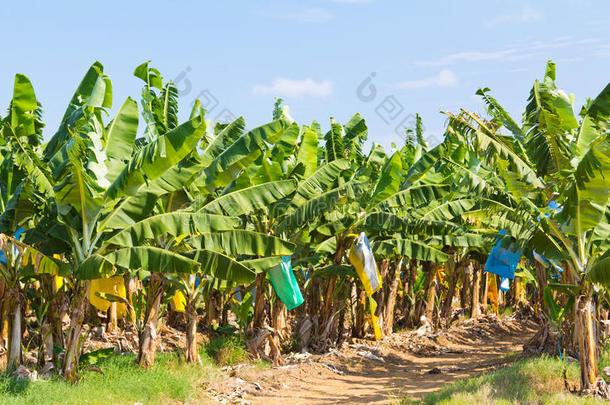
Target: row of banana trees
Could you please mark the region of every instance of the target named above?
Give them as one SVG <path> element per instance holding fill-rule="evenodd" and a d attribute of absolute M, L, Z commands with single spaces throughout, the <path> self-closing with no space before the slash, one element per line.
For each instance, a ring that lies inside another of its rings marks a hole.
<path fill-rule="evenodd" d="M 599 383 L 597 364 L 599 353 L 598 319 L 607 315 L 608 297 L 603 285 L 609 281 L 610 194 L 610 86 L 574 114 L 573 98 L 555 87 L 555 65 L 549 62 L 543 81 L 534 83 L 520 124 L 511 118 L 485 87 L 477 92 L 487 105 L 487 118 L 467 111 L 449 113 L 444 141 L 430 149 L 424 140 L 421 122 L 407 131 L 405 144 L 388 152 L 376 144 L 364 151 L 369 129 L 358 113 L 343 125 L 331 118 L 328 132 L 316 122 L 299 127 L 277 100 L 270 123 L 247 131 L 243 117 L 228 123 L 212 123 L 198 101 L 185 122 L 178 122 L 178 90 L 145 62 L 133 74 L 144 83 L 139 103 L 128 97 L 111 119 L 112 84 L 99 62 L 92 65 L 79 85 L 56 132 L 43 144 L 42 107 L 27 76 L 16 74 L 13 96 L 5 117 L 0 117 L 0 204 L 0 227 L 2 318 L 9 370 L 23 363 L 24 332 L 39 345 L 39 364 L 52 363 L 68 380 L 77 381 L 84 331 L 91 331 L 90 288 L 93 280 L 120 280 L 127 294 L 97 293 L 96 297 L 110 303 L 110 322 L 138 332 L 138 363 L 145 368 L 154 364 L 159 322 L 166 311 L 176 312 L 175 297 L 182 297 L 186 332 L 185 360 L 199 362 L 198 327 L 216 333 L 232 321 L 254 356 L 267 356 L 279 363 L 287 341 L 294 348 L 323 351 L 347 338 L 390 335 L 396 327 L 448 327 L 458 306 L 474 318 L 489 309 L 498 312 L 498 304 L 527 307 L 532 303 L 544 326 L 559 331 L 563 345 L 580 358 L 582 389 L 594 389 Z M 362 231 L 369 236 L 383 287 L 370 296 L 347 259 L 355 238 Z M 499 279 L 483 270 L 489 253 L 495 243 L 523 253 L 518 276 L 507 294 L 498 293 Z M 267 271 L 279 265 L 289 255 L 305 302 L 289 313 L 268 282 Z M 23 321 L 34 312 L 36 321 Z M 127 309 L 117 316 L 117 305 Z"/>

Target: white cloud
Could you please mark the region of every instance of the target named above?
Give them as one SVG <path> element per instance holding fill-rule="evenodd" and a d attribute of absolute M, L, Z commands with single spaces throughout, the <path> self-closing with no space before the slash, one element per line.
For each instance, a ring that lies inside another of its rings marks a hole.
<path fill-rule="evenodd" d="M 307 23 L 324 23 L 330 21 L 334 19 L 334 15 L 327 10 L 323 8 L 306 8 L 301 10 L 293 12 L 286 13 L 280 16 L 284 19 L 292 20 Z"/>
<path fill-rule="evenodd" d="M 490 27 L 505 23 L 531 23 L 539 21 L 542 19 L 542 15 L 540 11 L 530 8 L 523 8 L 519 13 L 511 14 L 507 14 L 501 15 L 486 21 L 486 25 Z"/>
<path fill-rule="evenodd" d="M 427 66 L 444 66 L 453 65 L 462 62 L 502 61 L 507 62 L 515 61 L 534 57 L 538 55 L 540 51 L 547 51 L 550 49 L 554 49 L 592 44 L 599 42 L 599 39 L 572 40 L 568 37 L 560 37 L 548 42 L 532 42 L 529 46 L 515 47 L 498 51 L 472 51 L 460 52 L 448 55 L 435 60 L 421 61 L 414 62 L 416 65 Z"/>
<path fill-rule="evenodd" d="M 438 74 L 424 79 L 409 81 L 405 81 L 398 84 L 398 88 L 413 89 L 421 88 L 438 87 L 451 87 L 456 86 L 458 81 L 457 77 L 453 71 L 447 69 L 443 69 Z"/>
<path fill-rule="evenodd" d="M 257 94 L 293 97 L 307 96 L 316 97 L 325 97 L 329 95 L 333 92 L 333 84 L 330 80 L 325 80 L 317 82 L 310 78 L 302 80 L 295 80 L 287 78 L 275 78 L 271 85 L 267 85 L 257 84 L 253 86 L 252 91 Z"/>

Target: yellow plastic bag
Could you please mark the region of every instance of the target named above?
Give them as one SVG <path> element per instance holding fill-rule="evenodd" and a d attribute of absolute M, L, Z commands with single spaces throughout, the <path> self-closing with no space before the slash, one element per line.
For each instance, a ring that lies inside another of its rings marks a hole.
<path fill-rule="evenodd" d="M 378 340 L 382 338 L 381 329 L 379 323 L 379 318 L 375 315 L 376 307 L 377 309 L 377 304 L 375 300 L 371 297 L 369 297 L 369 309 L 371 318 L 371 322 L 373 327 L 375 340 Z"/>
<path fill-rule="evenodd" d="M 370 244 L 366 236 L 363 231 L 355 240 L 349 252 L 349 261 L 354 266 L 359 277 L 364 286 L 367 296 L 370 296 L 382 287 L 382 279 L 378 271 L 372 250 Z"/>
<path fill-rule="evenodd" d="M 124 298 L 126 297 L 126 290 L 122 276 L 113 276 L 115 277 L 96 279 L 92 280 L 90 286 L 89 295 L 90 303 L 100 311 L 106 311 L 111 307 L 111 302 L 96 295 L 96 292 L 107 294 L 110 294 Z M 122 317 L 126 311 L 125 303 L 117 302 L 117 316 Z"/>
<path fill-rule="evenodd" d="M 59 276 L 54 276 L 55 280 L 55 292 L 56 294 L 58 290 L 61 289 L 64 283 L 63 277 Z"/>
<path fill-rule="evenodd" d="M 57 276 L 54 276 L 55 282 L 55 294 L 63 286 L 64 282 L 64 281 L 63 277 L 59 276 L 55 275 Z M 60 260 L 62 259 L 60 255 L 58 254 L 53 254 L 53 257 L 56 259 Z"/>
<path fill-rule="evenodd" d="M 177 312 L 185 312 L 186 303 L 186 299 L 184 295 L 181 291 L 176 291 L 174 295 L 171 300 L 173 310 Z"/>
<path fill-rule="evenodd" d="M 488 290 L 487 299 L 489 299 L 491 303 L 493 308 L 493 312 L 497 315 L 499 310 L 498 305 L 498 291 L 496 278 L 495 274 L 490 273 L 488 277 Z"/>

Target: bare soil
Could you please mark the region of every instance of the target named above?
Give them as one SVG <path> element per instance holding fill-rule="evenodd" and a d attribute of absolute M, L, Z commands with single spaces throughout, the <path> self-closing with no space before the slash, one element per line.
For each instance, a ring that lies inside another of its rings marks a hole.
<path fill-rule="evenodd" d="M 536 324 L 531 321 L 509 318 L 499 319 L 491 314 L 480 318 L 462 321 L 445 331 L 433 333 L 424 330 L 398 333 L 376 342 L 357 339 L 345 344 L 340 350 L 333 350 L 325 355 L 295 354 L 286 356 L 287 365 L 264 370 L 251 365 L 243 365 L 226 369 L 226 377 L 212 383 L 205 388 L 213 402 L 251 404 L 344 404 L 353 403 L 380 404 L 391 403 L 402 397 L 420 398 L 456 380 L 478 375 L 512 362 L 522 352 L 522 347 L 536 331 Z"/>

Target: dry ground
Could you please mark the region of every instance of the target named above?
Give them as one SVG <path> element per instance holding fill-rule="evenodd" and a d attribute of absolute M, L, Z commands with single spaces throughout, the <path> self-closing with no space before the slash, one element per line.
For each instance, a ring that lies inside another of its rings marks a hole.
<path fill-rule="evenodd" d="M 481 374 L 512 361 L 522 349 L 522 345 L 534 334 L 536 325 L 530 322 L 507 318 L 500 320 L 493 315 L 474 320 L 466 320 L 446 331 L 436 334 L 418 334 L 414 332 L 397 333 L 379 342 L 357 340 L 344 345 L 340 350 L 324 355 L 311 355 L 303 354 L 287 356 L 287 365 L 264 370 L 251 366 L 240 366 L 226 370 L 228 376 L 207 387 L 210 397 L 214 401 L 229 403 L 273 404 L 344 404 L 351 403 L 374 404 L 390 403 L 406 395 L 413 398 L 420 398 L 455 380 Z"/>

